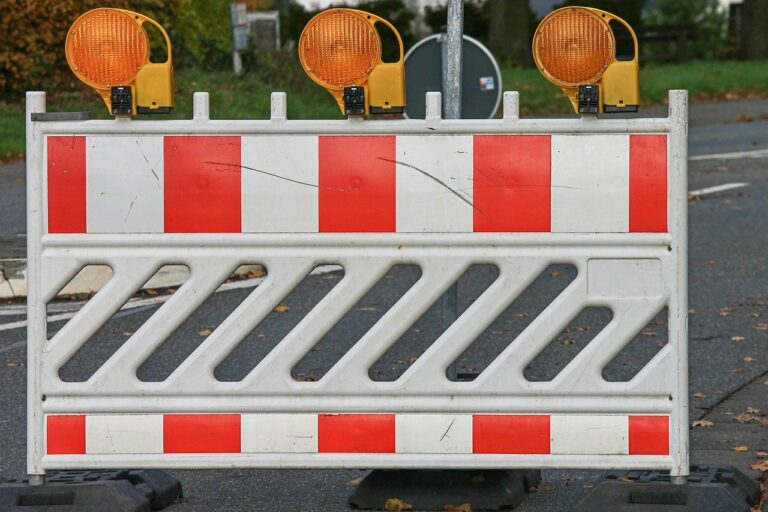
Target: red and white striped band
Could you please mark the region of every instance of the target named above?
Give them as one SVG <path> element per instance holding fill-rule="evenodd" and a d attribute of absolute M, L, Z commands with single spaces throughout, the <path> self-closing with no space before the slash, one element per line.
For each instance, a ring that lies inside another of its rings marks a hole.
<path fill-rule="evenodd" d="M 131 414 L 47 415 L 46 453 L 50 455 L 229 453 L 351 453 L 430 454 L 659 455 L 669 455 L 669 415 L 504 415 L 476 414 L 356 414 L 259 413 L 255 414 Z"/>
<path fill-rule="evenodd" d="M 433 135 L 327 136 L 305 135 L 199 136 L 122 135 L 108 136 L 47 136 L 46 148 L 47 233 L 258 233 L 377 232 L 425 233 L 508 232 L 618 233 L 667 231 L 667 134 L 554 134 L 550 135 Z"/>

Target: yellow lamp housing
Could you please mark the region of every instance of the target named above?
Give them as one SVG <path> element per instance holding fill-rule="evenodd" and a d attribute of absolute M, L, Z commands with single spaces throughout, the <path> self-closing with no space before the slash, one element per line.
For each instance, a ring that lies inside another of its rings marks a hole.
<path fill-rule="evenodd" d="M 172 45 L 163 27 L 148 17 L 127 10 L 111 8 L 100 8 L 86 12 L 73 23 L 67 35 L 65 49 L 67 62 L 77 78 L 97 91 L 113 115 L 166 114 L 174 107 L 173 88 Z M 143 23 L 154 25 L 163 36 L 167 49 L 166 62 L 156 63 L 150 61 L 150 42 Z"/>
<path fill-rule="evenodd" d="M 328 90 L 335 99 L 344 115 L 390 114 L 403 114 L 405 106 L 404 56 L 402 39 L 396 29 L 387 21 L 373 14 L 355 9 L 333 8 L 322 12 L 313 17 L 304 28 L 299 40 L 298 51 L 301 64 L 307 74 L 314 82 Z M 382 45 L 380 36 L 376 28 L 377 22 L 385 25 L 395 34 L 399 47 L 399 61 L 391 63 L 382 61 Z"/>
<path fill-rule="evenodd" d="M 577 113 L 605 113 L 636 112 L 639 104 L 639 55 L 637 38 L 632 28 L 622 19 L 608 12 L 589 7 L 565 7 L 554 11 L 545 17 L 538 26 L 533 39 L 533 54 L 536 65 L 545 78 L 563 90 Z M 634 46 L 634 54 L 632 60 L 618 60 L 616 56 L 616 37 L 610 24 L 614 20 L 624 26 L 631 36 Z"/>

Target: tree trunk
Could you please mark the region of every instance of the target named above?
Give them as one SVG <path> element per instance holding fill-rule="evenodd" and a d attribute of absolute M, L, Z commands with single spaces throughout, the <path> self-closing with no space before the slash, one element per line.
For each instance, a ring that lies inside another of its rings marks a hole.
<path fill-rule="evenodd" d="M 533 65 L 531 46 L 531 12 L 529 7 L 528 0 L 488 0 L 489 26 L 489 46 L 496 59 L 502 62 L 515 64 L 528 67 Z"/>
<path fill-rule="evenodd" d="M 741 43 L 741 57 L 747 59 L 764 59 L 768 58 L 768 0 L 744 0 L 742 14 Z"/>

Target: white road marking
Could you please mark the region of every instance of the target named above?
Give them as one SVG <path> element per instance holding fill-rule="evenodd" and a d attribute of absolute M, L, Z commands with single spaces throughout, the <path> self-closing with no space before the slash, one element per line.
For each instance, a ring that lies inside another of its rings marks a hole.
<path fill-rule="evenodd" d="M 758 149 L 760 150 L 755 150 L 736 152 L 713 154 L 690 156 L 688 161 L 717 160 L 748 159 L 757 158 L 768 158 L 768 149 Z"/>
<path fill-rule="evenodd" d="M 749 186 L 749 183 L 728 183 L 726 184 L 704 188 L 688 192 L 689 197 L 699 197 L 719 192 L 741 188 Z"/>

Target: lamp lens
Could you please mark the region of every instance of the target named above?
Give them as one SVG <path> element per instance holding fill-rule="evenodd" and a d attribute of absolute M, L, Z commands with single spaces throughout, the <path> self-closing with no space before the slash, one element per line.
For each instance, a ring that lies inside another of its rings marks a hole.
<path fill-rule="evenodd" d="M 604 71 L 611 62 L 615 52 L 615 39 L 608 25 L 598 14 L 582 8 L 566 8 L 555 12 L 546 18 L 538 28 L 534 40 L 534 56 L 537 64 L 546 77 L 559 85 L 570 86 L 593 83 L 600 79 Z"/>

